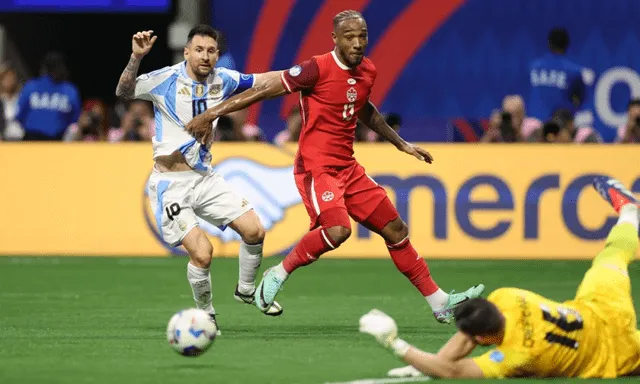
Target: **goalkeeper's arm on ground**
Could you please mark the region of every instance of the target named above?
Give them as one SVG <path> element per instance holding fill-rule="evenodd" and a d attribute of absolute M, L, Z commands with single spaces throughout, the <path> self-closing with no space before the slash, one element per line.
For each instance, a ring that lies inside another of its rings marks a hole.
<path fill-rule="evenodd" d="M 471 338 L 459 332 L 448 341 L 438 354 L 427 353 L 411 345 L 405 341 L 397 337 L 397 326 L 392 318 L 378 310 L 373 310 L 360 318 L 360 331 L 374 336 L 376 340 L 406 362 L 426 375 L 431 377 L 442 378 L 483 378 L 483 372 L 473 360 L 465 357 L 474 349 L 475 344 Z"/>

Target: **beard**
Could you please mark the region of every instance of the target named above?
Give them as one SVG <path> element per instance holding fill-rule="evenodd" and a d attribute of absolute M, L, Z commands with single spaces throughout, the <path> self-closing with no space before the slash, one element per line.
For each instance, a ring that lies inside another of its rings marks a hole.
<path fill-rule="evenodd" d="M 199 76 L 205 77 L 209 75 L 212 71 L 213 70 L 213 66 L 207 69 L 202 68 L 199 64 L 194 64 L 190 66 L 193 72 L 193 73 Z"/>

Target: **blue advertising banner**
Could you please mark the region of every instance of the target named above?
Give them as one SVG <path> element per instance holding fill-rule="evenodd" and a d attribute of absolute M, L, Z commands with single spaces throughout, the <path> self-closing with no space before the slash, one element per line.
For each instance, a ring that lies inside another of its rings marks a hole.
<path fill-rule="evenodd" d="M 212 5 L 212 24 L 225 33 L 229 50 L 239 71 L 250 72 L 285 69 L 313 55 L 326 52 L 333 47 L 331 36 L 333 15 L 344 9 L 354 9 L 362 12 L 367 21 L 370 33 L 368 55 L 380 71 L 372 97 L 382 111 L 400 113 L 404 120 L 403 135 L 412 140 L 453 141 L 452 122 L 455 118 L 472 119 L 488 118 L 492 110 L 499 107 L 505 95 L 517 93 L 528 99 L 530 76 L 528 66 L 535 59 L 547 53 L 547 33 L 551 27 L 566 26 L 571 36 L 568 58 L 587 69 L 588 96 L 583 106 L 587 123 L 597 129 L 606 141 L 614 140 L 617 126 L 624 124 L 627 103 L 631 97 L 640 97 L 640 27 L 635 19 L 640 13 L 640 2 L 629 0 L 512 0 L 393 0 L 213 0 Z M 252 109 L 250 116 L 272 137 L 280 129 L 284 129 L 283 119 L 290 107 L 296 103 L 296 96 L 270 101 Z"/>

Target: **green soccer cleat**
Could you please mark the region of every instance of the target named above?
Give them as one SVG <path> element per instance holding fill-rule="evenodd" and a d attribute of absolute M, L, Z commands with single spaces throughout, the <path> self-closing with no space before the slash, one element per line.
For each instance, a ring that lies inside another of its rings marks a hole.
<path fill-rule="evenodd" d="M 255 292 L 246 295 L 241 293 L 237 285 L 234 295 L 234 299 L 242 303 L 246 304 L 253 305 L 255 301 Z M 283 308 L 275 300 L 271 307 L 267 311 L 263 311 L 264 314 L 270 316 L 280 316 L 283 312 Z"/>
<path fill-rule="evenodd" d="M 438 322 L 448 324 L 450 323 L 454 316 L 454 309 L 459 305 L 469 300 L 480 297 L 486 287 L 482 284 L 469 288 L 467 291 L 460 293 L 454 293 L 454 290 L 450 293 L 446 304 L 441 310 L 433 311 L 434 316 Z"/>
<path fill-rule="evenodd" d="M 278 277 L 271 267 L 265 272 L 262 280 L 255 291 L 255 305 L 263 312 L 267 313 L 275 303 L 275 298 L 279 291 L 282 290 L 282 285 L 284 284 L 285 280 Z"/>

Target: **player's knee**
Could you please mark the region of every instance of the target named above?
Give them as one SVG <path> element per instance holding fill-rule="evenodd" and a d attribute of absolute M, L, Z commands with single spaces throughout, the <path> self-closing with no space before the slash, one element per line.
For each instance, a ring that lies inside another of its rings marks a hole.
<path fill-rule="evenodd" d="M 402 241 L 407 237 L 409 232 L 408 227 L 404 221 L 398 216 L 396 219 L 390 222 L 384 227 L 382 231 L 382 235 L 385 240 L 388 244 L 396 244 Z"/>
<path fill-rule="evenodd" d="M 346 208 L 333 208 L 322 213 L 319 218 L 320 224 L 331 242 L 333 247 L 337 247 L 349 238 L 351 234 L 351 222 Z"/>
<path fill-rule="evenodd" d="M 262 225 L 258 222 L 256 225 L 252 226 L 244 231 L 241 235 L 243 241 L 247 244 L 259 244 L 263 242 L 266 234 L 266 232 Z"/>
<path fill-rule="evenodd" d="M 197 267 L 202 268 L 209 268 L 210 266 L 213 255 L 213 247 L 211 243 L 203 232 L 196 230 L 193 234 L 191 233 L 187 236 L 183 242 L 184 247 L 186 248 L 189 254 L 191 262 Z"/>
<path fill-rule="evenodd" d="M 204 245 L 194 252 L 190 254 L 190 258 L 193 264 L 198 267 L 203 269 L 209 268 L 211 263 L 213 252 L 213 245 L 209 244 Z"/>
<path fill-rule="evenodd" d="M 335 246 L 338 246 L 347 240 L 351 235 L 351 229 L 349 225 L 349 227 L 339 226 L 334 226 L 325 230 L 326 232 Z"/>

